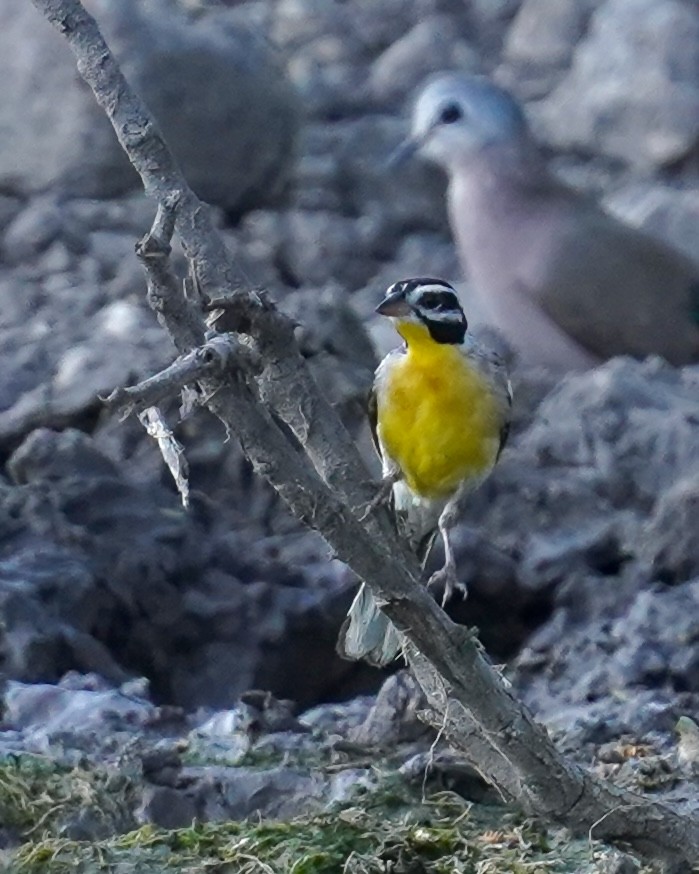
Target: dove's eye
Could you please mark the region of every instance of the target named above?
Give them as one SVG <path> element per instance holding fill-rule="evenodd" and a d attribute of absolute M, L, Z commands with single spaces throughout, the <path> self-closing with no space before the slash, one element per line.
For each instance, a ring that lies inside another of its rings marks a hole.
<path fill-rule="evenodd" d="M 460 106 L 455 103 L 450 103 L 443 107 L 440 113 L 439 119 L 441 123 L 446 124 L 454 123 L 463 118 L 463 112 Z"/>

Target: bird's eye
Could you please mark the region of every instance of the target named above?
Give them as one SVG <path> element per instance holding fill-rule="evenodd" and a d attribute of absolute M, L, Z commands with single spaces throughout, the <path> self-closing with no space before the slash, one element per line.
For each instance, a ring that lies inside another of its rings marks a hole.
<path fill-rule="evenodd" d="M 455 103 L 450 103 L 443 107 L 440 113 L 439 119 L 441 123 L 446 124 L 454 123 L 462 119 L 463 115 L 461 107 Z"/>
<path fill-rule="evenodd" d="M 438 308 L 440 305 L 440 301 L 438 297 L 432 296 L 424 296 L 420 303 L 423 308 L 432 310 Z"/>

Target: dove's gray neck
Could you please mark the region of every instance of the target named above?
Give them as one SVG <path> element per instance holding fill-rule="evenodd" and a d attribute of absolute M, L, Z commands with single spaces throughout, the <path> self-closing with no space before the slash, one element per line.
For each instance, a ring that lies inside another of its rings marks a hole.
<path fill-rule="evenodd" d="M 461 198 L 467 198 L 480 208 L 487 206 L 489 210 L 520 206 L 541 191 L 549 189 L 555 185 L 537 146 L 527 138 L 504 144 L 494 145 L 482 149 L 473 155 L 460 155 L 448 169 L 452 187 L 457 186 Z"/>
<path fill-rule="evenodd" d="M 541 225 L 548 225 L 553 219 L 549 214 L 552 194 L 556 200 L 558 184 L 554 182 L 534 144 L 527 141 L 513 145 L 493 146 L 472 156 L 464 156 L 449 168 L 449 206 L 453 231 L 469 272 L 478 285 L 486 286 L 485 278 L 524 268 L 543 254 L 541 248 L 547 241 Z"/>
<path fill-rule="evenodd" d="M 539 152 L 492 149 L 450 168 L 449 203 L 451 225 L 473 292 L 479 299 L 481 311 L 499 327 L 514 346 L 529 352 L 540 362 L 544 359 L 552 366 L 568 369 L 582 369 L 593 365 L 594 359 L 559 328 L 542 310 L 537 295 L 546 282 L 546 271 L 553 255 L 552 245 L 557 233 L 564 232 L 568 214 L 566 189 L 550 176 Z M 547 346 L 542 355 L 542 341 Z"/>

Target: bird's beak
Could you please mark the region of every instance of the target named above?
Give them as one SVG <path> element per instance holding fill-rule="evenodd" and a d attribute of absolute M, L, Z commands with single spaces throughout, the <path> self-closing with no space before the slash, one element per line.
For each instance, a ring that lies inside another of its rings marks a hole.
<path fill-rule="evenodd" d="M 399 144 L 389 156 L 386 161 L 386 165 L 390 170 L 402 166 L 415 156 L 425 141 L 426 137 L 413 137 L 408 137 Z"/>
<path fill-rule="evenodd" d="M 397 317 L 409 315 L 411 311 L 410 307 L 405 298 L 404 292 L 400 291 L 395 291 L 385 297 L 383 301 L 377 306 L 375 311 L 380 315 L 390 317 Z"/>

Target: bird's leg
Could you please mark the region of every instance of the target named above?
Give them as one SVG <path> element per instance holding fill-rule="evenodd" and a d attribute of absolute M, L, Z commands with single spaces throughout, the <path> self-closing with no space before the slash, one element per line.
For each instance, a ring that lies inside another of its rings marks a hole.
<path fill-rule="evenodd" d="M 454 551 L 450 539 L 450 535 L 458 517 L 458 501 L 452 500 L 443 510 L 438 521 L 438 527 L 443 541 L 445 556 L 445 561 L 443 567 L 434 573 L 428 581 L 428 587 L 443 585 L 444 589 L 442 600 L 442 608 L 449 601 L 456 589 L 462 592 L 464 599 L 467 595 L 466 585 L 458 580 Z"/>
<path fill-rule="evenodd" d="M 386 502 L 391 493 L 394 484 L 399 481 L 401 477 L 400 472 L 396 471 L 383 475 L 378 487 L 374 496 L 365 506 L 362 513 L 359 517 L 359 521 L 363 522 L 378 505 Z"/>

